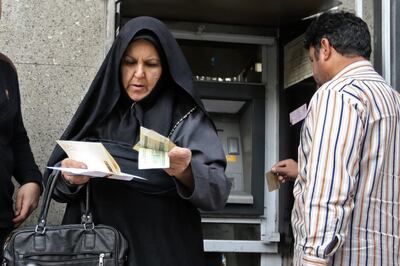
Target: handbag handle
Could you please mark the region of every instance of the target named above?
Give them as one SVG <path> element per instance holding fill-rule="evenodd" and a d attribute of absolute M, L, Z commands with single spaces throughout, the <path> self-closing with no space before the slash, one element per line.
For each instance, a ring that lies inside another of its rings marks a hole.
<path fill-rule="evenodd" d="M 47 217 L 50 205 L 52 195 L 58 179 L 61 174 L 49 175 L 49 179 L 46 186 L 39 217 L 35 230 L 35 232 L 43 234 L 46 229 Z M 94 225 L 92 221 L 92 216 L 89 210 L 89 181 L 86 186 L 85 208 L 83 209 L 82 222 L 86 230 L 88 224 L 91 224 L 91 229 L 93 229 Z M 81 203 L 84 201 L 82 199 Z"/>
<path fill-rule="evenodd" d="M 93 221 L 92 216 L 89 209 L 90 195 L 90 182 L 87 182 L 86 185 L 86 190 L 85 201 L 82 199 L 80 202 L 82 215 L 81 218 L 81 223 L 84 224 L 85 230 L 90 224 L 92 229 L 94 228 L 94 224 Z"/>

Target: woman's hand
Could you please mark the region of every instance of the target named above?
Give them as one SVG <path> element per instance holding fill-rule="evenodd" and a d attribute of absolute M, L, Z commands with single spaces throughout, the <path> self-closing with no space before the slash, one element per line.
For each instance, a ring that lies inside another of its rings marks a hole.
<path fill-rule="evenodd" d="M 296 178 L 298 174 L 298 166 L 297 162 L 292 159 L 288 159 L 280 161 L 273 166 L 271 170 L 275 175 L 277 175 L 280 182 L 283 183 L 287 180 L 294 181 Z"/>
<path fill-rule="evenodd" d="M 15 207 L 15 212 L 13 220 L 14 226 L 17 227 L 21 225 L 21 223 L 25 221 L 28 217 L 37 207 L 40 195 L 40 187 L 38 183 L 32 182 L 28 182 L 23 185 L 18 189 L 16 198 Z"/>
<path fill-rule="evenodd" d="M 182 183 L 189 188 L 193 189 L 194 185 L 193 174 L 190 165 L 192 157 L 192 153 L 191 153 L 190 149 L 178 147 L 173 147 L 168 153 L 170 161 L 170 168 L 164 169 L 170 176 L 174 176 Z"/>
<path fill-rule="evenodd" d="M 79 175 L 72 175 L 66 171 L 62 171 L 61 174 L 67 184 L 72 186 L 76 185 L 80 185 L 84 184 L 88 182 L 90 178 L 89 176 Z M 65 158 L 61 163 L 61 167 L 68 168 L 80 168 L 85 169 L 87 168 L 86 164 L 83 163 L 69 158 Z"/>

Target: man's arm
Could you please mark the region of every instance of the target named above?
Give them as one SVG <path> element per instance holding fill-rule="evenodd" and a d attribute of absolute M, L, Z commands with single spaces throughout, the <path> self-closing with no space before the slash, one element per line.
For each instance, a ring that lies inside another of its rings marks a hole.
<path fill-rule="evenodd" d="M 304 244 L 303 265 L 323 265 L 328 263 L 330 258 L 343 243 L 346 235 L 349 219 L 353 209 L 354 202 L 353 197 L 358 170 L 359 151 L 364 133 L 361 105 L 357 100 L 343 93 L 331 90 L 323 90 L 318 93 L 317 100 L 312 103 L 311 110 L 310 130 L 312 139 L 312 143 L 306 168 L 308 185 L 307 190 L 304 194 L 305 237 Z"/>

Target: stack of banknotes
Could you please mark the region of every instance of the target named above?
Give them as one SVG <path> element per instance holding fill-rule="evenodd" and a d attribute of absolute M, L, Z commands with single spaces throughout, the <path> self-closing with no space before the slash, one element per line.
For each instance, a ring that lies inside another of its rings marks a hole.
<path fill-rule="evenodd" d="M 138 169 L 150 169 L 165 168 L 169 168 L 170 164 L 168 153 L 172 148 L 176 146 L 172 141 L 156 132 L 147 128 L 141 127 L 140 130 L 140 139 L 138 143 L 132 148 L 139 152 L 138 163 Z"/>

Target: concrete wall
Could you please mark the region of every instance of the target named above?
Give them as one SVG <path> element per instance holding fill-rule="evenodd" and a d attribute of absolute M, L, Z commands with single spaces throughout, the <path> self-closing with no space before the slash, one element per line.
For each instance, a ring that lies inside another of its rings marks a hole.
<path fill-rule="evenodd" d="M 22 109 L 25 125 L 27 129 L 34 155 L 42 172 L 56 141 L 67 125 L 95 75 L 104 57 L 106 26 L 106 0 L 3 0 L 3 11 L 0 21 L 0 51 L 8 56 L 14 63 L 18 71 L 22 101 Z M 52 210 L 49 221 L 58 223 L 63 212 L 63 206 L 58 204 Z M 37 212 L 25 224 L 31 224 L 36 222 Z"/>

